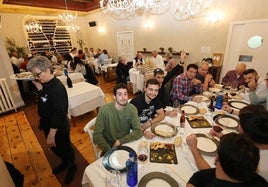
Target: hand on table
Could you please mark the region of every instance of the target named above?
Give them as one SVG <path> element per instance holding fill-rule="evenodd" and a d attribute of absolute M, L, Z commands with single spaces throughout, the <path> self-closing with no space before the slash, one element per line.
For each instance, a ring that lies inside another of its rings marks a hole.
<path fill-rule="evenodd" d="M 150 131 L 144 131 L 144 133 L 143 134 L 145 138 L 150 139 L 154 138 L 155 136 L 155 134 Z"/>
<path fill-rule="evenodd" d="M 167 111 L 165 112 L 166 116 L 172 117 L 172 118 L 177 116 L 178 112 L 177 114 L 177 110 L 173 110 L 171 111 Z"/>
<path fill-rule="evenodd" d="M 223 134 L 222 132 L 217 132 L 212 128 L 209 133 L 212 137 L 213 136 L 220 138 Z"/>
<path fill-rule="evenodd" d="M 192 150 L 193 149 L 197 149 L 197 138 L 195 134 L 191 134 L 186 137 L 186 142 L 190 149 Z"/>

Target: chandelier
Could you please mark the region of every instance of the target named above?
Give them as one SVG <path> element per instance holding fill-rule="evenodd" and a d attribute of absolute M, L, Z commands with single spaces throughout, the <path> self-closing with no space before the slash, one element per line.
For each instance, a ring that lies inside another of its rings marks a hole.
<path fill-rule="evenodd" d="M 81 29 L 80 28 L 77 24 L 74 23 L 77 21 L 77 12 L 76 14 L 72 14 L 68 9 L 67 3 L 66 0 L 65 1 L 65 5 L 66 11 L 58 16 L 60 20 L 61 20 L 66 23 L 68 31 L 69 30 L 75 32 Z"/>
<path fill-rule="evenodd" d="M 108 14 L 116 18 L 121 19 L 128 18 L 132 18 L 138 15 L 141 15 L 146 13 L 151 14 L 161 14 L 168 10 L 169 6 L 170 0 L 100 0 L 100 6 L 102 11 L 106 14 Z"/>
<path fill-rule="evenodd" d="M 182 21 L 191 19 L 196 17 L 203 13 L 211 6 L 212 0 L 178 0 L 177 3 L 176 9 L 174 15 L 174 19 L 178 21 Z"/>
<path fill-rule="evenodd" d="M 30 16 L 28 20 L 25 22 L 24 26 L 27 32 L 30 33 L 41 33 L 42 31 L 42 26 L 38 24 L 38 23 L 34 18 Z"/>

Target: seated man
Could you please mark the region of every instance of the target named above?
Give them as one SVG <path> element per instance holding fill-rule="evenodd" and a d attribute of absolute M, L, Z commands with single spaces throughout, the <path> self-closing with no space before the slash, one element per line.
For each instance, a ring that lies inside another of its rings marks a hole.
<path fill-rule="evenodd" d="M 133 60 L 133 67 L 137 67 L 141 65 L 145 64 L 145 62 L 143 58 L 143 56 L 141 52 L 138 52 L 136 56 Z"/>
<path fill-rule="evenodd" d="M 248 105 L 240 110 L 239 114 L 240 124 L 239 133 L 244 134 L 254 141 L 255 145 L 260 149 L 260 160 L 257 172 L 268 181 L 268 167 L 266 167 L 268 160 L 268 113 L 266 109 L 261 105 Z M 195 134 L 190 134 L 186 139 L 188 145 L 193 155 L 197 165 L 198 169 L 205 169 L 210 168 L 209 164 L 205 160 L 197 148 L 197 139 Z M 213 130 L 209 133 L 214 136 L 221 137 L 223 133 L 218 133 Z"/>
<path fill-rule="evenodd" d="M 242 63 L 238 63 L 235 68 L 235 70 L 231 70 L 226 73 L 226 74 L 222 79 L 222 83 L 223 85 L 227 85 L 231 86 L 233 82 L 237 82 L 237 86 L 240 87 L 240 86 L 245 84 L 245 83 L 244 79 L 243 74 L 246 69 L 246 64 Z"/>
<path fill-rule="evenodd" d="M 187 67 L 186 72 L 182 74 L 181 74 L 175 78 L 172 85 L 172 89 L 170 94 L 172 103 L 177 100 L 178 101 L 182 104 L 187 103 L 185 102 L 191 101 L 200 102 L 202 99 L 202 97 L 198 97 L 192 96 L 193 91 L 194 92 L 199 94 L 200 93 L 201 94 L 203 90 L 202 85 L 200 80 L 196 79 L 197 69 L 198 71 L 198 66 L 195 64 L 189 64 Z"/>
<path fill-rule="evenodd" d="M 166 86 L 162 85 L 165 75 L 164 77 L 164 71 L 162 69 L 158 68 L 154 70 L 154 77 L 160 84 L 160 88 L 158 94 L 158 96 L 157 96 L 161 102 L 163 108 L 166 108 L 166 106 L 170 106 L 170 100 L 168 88 Z M 173 111 L 165 111 L 165 114 L 171 117 L 173 117 L 177 116 L 177 112 Z"/>
<path fill-rule="evenodd" d="M 266 108 L 267 110 L 268 108 L 268 104 L 267 100 L 268 96 L 268 92 L 263 94 L 257 95 L 255 89 L 254 91 L 250 91 L 249 94 L 250 103 L 255 104 L 261 104 L 265 106 Z M 267 72 L 265 80 L 266 84 L 266 89 L 268 89 L 268 74 Z"/>
<path fill-rule="evenodd" d="M 255 94 L 258 96 L 262 95 L 266 95 L 268 94 L 268 90 L 265 83 L 264 79 L 259 77 L 257 72 L 253 69 L 247 69 L 243 74 L 245 82 L 245 86 L 243 85 L 242 84 L 239 88 L 240 90 L 240 94 L 239 94 L 244 100 L 249 101 L 250 101 L 249 96 L 249 92 L 251 91 L 255 91 Z"/>
<path fill-rule="evenodd" d="M 149 139 L 153 138 L 155 135 L 150 131 L 144 131 L 147 129 L 151 127 L 152 125 L 161 121 L 165 118 L 164 109 L 163 111 L 162 105 L 160 101 L 157 97 L 160 87 L 160 86 L 159 82 L 155 79 L 148 79 L 146 83 L 146 86 L 143 94 L 138 96 L 131 100 L 131 103 L 137 108 L 138 112 L 139 119 L 144 133 L 144 136 Z"/>
<path fill-rule="evenodd" d="M 129 78 L 129 68 L 127 64 L 126 59 L 123 57 L 119 57 L 119 63 L 118 63 L 116 68 L 117 80 L 116 79 L 117 83 L 125 83 L 126 85 L 127 81 L 131 80 Z"/>
<path fill-rule="evenodd" d="M 203 91 L 207 91 L 209 87 L 213 87 L 215 84 L 215 80 L 214 82 L 212 74 L 208 72 L 209 68 L 209 64 L 205 61 L 203 61 L 199 63 L 198 68 L 198 72 L 196 76 L 196 79 L 200 80 L 202 84 L 203 88 Z"/>
<path fill-rule="evenodd" d="M 100 109 L 96 120 L 93 138 L 94 143 L 98 145 L 102 151 L 102 155 L 113 147 L 116 147 L 128 142 L 136 140 L 142 137 L 142 130 L 140 126 L 136 108 L 128 102 L 128 96 L 127 87 L 124 83 L 120 83 L 115 86 L 113 90 L 114 98 L 114 102 L 103 105 Z"/>
<path fill-rule="evenodd" d="M 155 49 L 152 53 L 152 58 L 151 59 L 154 63 L 157 68 L 160 68 L 164 70 L 165 66 L 164 61 L 162 56 L 158 54 L 158 53 Z"/>
<path fill-rule="evenodd" d="M 216 168 L 207 169 L 196 172 L 190 179 L 186 187 L 203 187 L 208 186 L 219 187 L 242 187 L 251 187 L 256 186 L 263 187 L 268 185 L 268 183 L 260 176 L 256 172 L 260 156 L 258 149 L 248 137 L 234 133 L 228 133 L 230 134 L 223 135 L 219 144 L 215 160 L 215 164 Z"/>

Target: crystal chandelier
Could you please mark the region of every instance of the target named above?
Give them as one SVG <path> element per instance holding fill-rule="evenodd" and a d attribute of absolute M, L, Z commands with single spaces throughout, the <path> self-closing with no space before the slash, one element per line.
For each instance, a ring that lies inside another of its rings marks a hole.
<path fill-rule="evenodd" d="M 182 21 L 192 19 L 190 18 L 194 18 L 202 14 L 203 13 L 211 6 L 212 0 L 178 0 L 177 3 L 177 7 L 174 14 L 174 19 L 178 21 Z"/>
<path fill-rule="evenodd" d="M 77 21 L 77 12 L 76 14 L 72 14 L 68 9 L 67 3 L 66 0 L 65 0 L 65 4 L 66 12 L 63 13 L 58 16 L 60 20 L 61 20 L 66 23 L 68 31 L 69 30 L 75 32 L 81 29 L 79 27 L 77 24 L 74 23 Z"/>
<path fill-rule="evenodd" d="M 38 24 L 38 23 L 33 17 L 29 17 L 29 19 L 25 21 L 25 22 L 24 26 L 27 32 L 30 33 L 41 33 L 42 31 L 42 26 Z"/>
<path fill-rule="evenodd" d="M 146 13 L 151 14 L 161 14 L 168 10 L 169 6 L 170 0 L 100 0 L 100 6 L 102 11 L 106 14 L 108 14 L 118 19 L 132 18 L 138 15 L 141 15 Z"/>

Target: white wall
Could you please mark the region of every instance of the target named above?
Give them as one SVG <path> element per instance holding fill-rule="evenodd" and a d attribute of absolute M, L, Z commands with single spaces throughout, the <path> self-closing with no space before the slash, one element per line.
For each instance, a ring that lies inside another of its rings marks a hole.
<path fill-rule="evenodd" d="M 261 19 L 268 18 L 268 12 L 267 10 L 268 0 L 214 0 L 210 10 L 218 10 L 224 13 L 224 19 L 216 24 L 209 23 L 204 17 L 182 22 L 175 21 L 173 18 L 173 14 L 176 0 L 171 0 L 172 2 L 169 11 L 159 16 L 157 15 L 139 17 L 132 20 L 117 20 L 105 15 L 98 11 L 91 12 L 87 16 L 79 18 L 79 23 L 83 39 L 88 47 L 107 49 L 113 56 L 117 57 L 116 34 L 119 31 L 134 31 L 134 51 L 141 50 L 145 47 L 149 50 L 160 49 L 158 48 L 163 47 L 167 50 L 168 47 L 173 47 L 174 50 L 179 51 L 185 48 L 189 53 L 188 62 L 194 62 L 199 61 L 205 57 L 210 57 L 215 52 L 224 53 L 225 51 L 229 28 L 230 23 L 239 21 Z M 26 42 L 22 26 L 22 21 L 25 14 L 16 14 L 0 13 L 2 24 L 2 35 L 4 39 L 7 37 L 11 37 L 15 39 L 18 45 L 26 46 Z M 154 23 L 154 27 L 152 29 L 146 30 L 143 25 L 146 20 L 150 19 Z M 75 32 L 72 36 L 73 44 L 78 48 L 77 40 L 78 38 Z M 211 50 L 207 53 L 201 53 L 201 46 L 208 46 Z M 96 27 L 88 27 L 88 21 L 96 21 L 97 25 Z M 105 27 L 107 33 L 101 33 L 97 31 L 101 26 Z"/>

